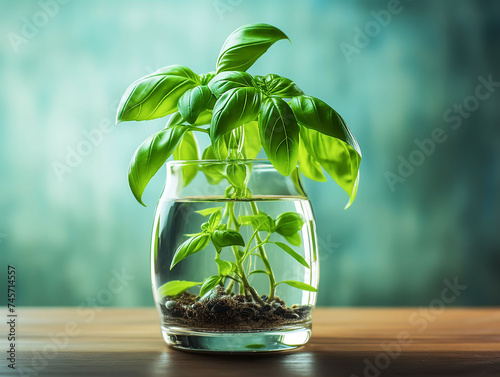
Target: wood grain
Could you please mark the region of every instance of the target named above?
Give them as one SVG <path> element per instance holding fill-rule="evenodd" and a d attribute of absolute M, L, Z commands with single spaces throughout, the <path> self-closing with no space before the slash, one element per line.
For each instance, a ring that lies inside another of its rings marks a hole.
<path fill-rule="evenodd" d="M 17 368 L 15 372 L 8 368 L 4 357 L 7 346 L 6 336 L 2 336 L 2 361 L 1 376 L 246 376 L 401 376 L 500 376 L 500 309 L 447 309 L 440 311 L 414 308 L 394 309 L 317 309 L 314 314 L 313 337 L 305 347 L 287 353 L 259 355 L 213 355 L 188 353 L 172 350 L 165 345 L 159 330 L 159 322 L 155 309 L 102 309 L 79 311 L 75 308 L 18 308 Z M 3 323 L 1 333 L 6 334 L 8 329 Z"/>

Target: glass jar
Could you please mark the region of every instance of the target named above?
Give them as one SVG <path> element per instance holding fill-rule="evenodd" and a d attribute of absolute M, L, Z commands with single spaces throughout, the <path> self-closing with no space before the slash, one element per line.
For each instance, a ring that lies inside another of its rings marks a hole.
<path fill-rule="evenodd" d="M 228 162 L 212 160 L 168 162 L 165 188 L 157 206 L 152 241 L 152 279 L 155 302 L 160 316 L 162 333 L 167 344 L 182 350 L 217 352 L 261 352 L 291 349 L 305 344 L 310 337 L 312 311 L 315 303 L 319 277 L 315 223 L 309 200 L 303 189 L 297 169 L 289 176 L 281 176 L 268 160 L 247 160 Z"/>

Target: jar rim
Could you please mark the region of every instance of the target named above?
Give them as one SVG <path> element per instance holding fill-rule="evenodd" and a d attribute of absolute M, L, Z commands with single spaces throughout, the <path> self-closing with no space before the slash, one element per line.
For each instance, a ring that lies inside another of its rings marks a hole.
<path fill-rule="evenodd" d="M 245 179 L 246 184 L 252 191 L 252 197 L 279 197 L 308 198 L 303 189 L 297 169 L 291 174 L 287 176 L 282 175 L 273 165 L 268 159 L 249 159 L 227 160 L 220 161 L 215 159 L 208 160 L 180 160 L 168 161 L 166 164 L 166 184 L 161 198 L 175 199 L 184 198 L 192 199 L 202 197 L 206 198 L 206 192 L 200 192 L 200 185 L 184 184 L 184 174 L 189 177 L 190 181 L 196 177 L 202 177 L 203 187 L 206 182 L 210 184 L 209 186 L 214 188 L 210 194 L 212 198 L 219 197 L 227 199 L 225 190 L 221 190 L 219 183 L 223 182 L 217 178 L 229 180 L 231 179 L 221 172 L 227 172 L 227 167 L 234 163 L 237 166 L 244 167 L 251 172 Z M 269 181 L 270 177 L 278 174 L 282 178 Z M 216 174 L 216 180 L 211 182 L 212 173 Z M 197 174 L 203 172 L 206 174 Z M 236 200 L 242 200 L 240 197 Z"/>
<path fill-rule="evenodd" d="M 231 160 L 227 159 L 228 160 L 206 159 L 199 160 L 173 160 L 166 163 L 167 167 L 174 166 L 195 164 L 200 165 L 210 164 L 211 165 L 215 164 L 226 165 L 234 163 L 251 164 L 255 165 L 259 164 L 269 166 L 273 166 L 271 162 L 267 159 L 235 159 Z M 297 167 L 300 165 L 297 163 Z"/>

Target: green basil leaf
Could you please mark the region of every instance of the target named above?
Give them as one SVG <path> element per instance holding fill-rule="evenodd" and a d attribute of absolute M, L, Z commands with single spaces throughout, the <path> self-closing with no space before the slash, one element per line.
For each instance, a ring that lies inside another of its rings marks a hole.
<path fill-rule="evenodd" d="M 216 262 L 218 266 L 219 276 L 223 277 L 228 275 L 231 273 L 232 269 L 233 266 L 232 266 L 231 262 L 225 261 L 219 259 L 215 259 Z"/>
<path fill-rule="evenodd" d="M 183 160 L 188 161 L 199 160 L 199 150 L 196 138 L 192 130 L 185 133 L 177 147 L 174 151 L 174 160 Z M 198 165 L 194 163 L 192 164 L 186 164 L 182 166 L 182 174 L 184 188 L 192 181 L 196 175 L 198 170 Z"/>
<path fill-rule="evenodd" d="M 263 215 L 267 217 L 267 223 L 269 226 L 269 231 L 274 231 L 275 227 L 275 220 L 268 214 L 263 211 L 260 211 L 260 209 L 258 215 Z"/>
<path fill-rule="evenodd" d="M 157 292 L 160 297 L 171 296 L 175 296 L 185 291 L 190 288 L 202 284 L 199 282 L 183 281 L 177 280 L 173 280 L 175 281 L 170 281 L 164 284 L 158 288 Z"/>
<path fill-rule="evenodd" d="M 262 88 L 266 87 L 265 86 L 264 76 L 256 75 L 253 76 L 254 82 L 257 87 Z"/>
<path fill-rule="evenodd" d="M 303 95 L 304 96 L 294 97 L 290 103 L 290 105 L 295 115 L 297 122 L 303 127 L 317 131 L 329 136 L 334 137 L 348 144 L 361 156 L 359 146 L 354 136 L 345 123 L 342 117 L 332 108 L 324 102 L 314 97 Z"/>
<path fill-rule="evenodd" d="M 184 127 L 177 126 L 172 128 L 162 130 L 148 137 L 139 147 L 135 152 L 130 162 L 128 176 L 129 185 L 134 195 L 138 202 L 145 206 L 142 200 L 142 195 L 147 185 L 151 179 L 162 166 L 174 151 L 186 131 Z"/>
<path fill-rule="evenodd" d="M 212 116 L 212 110 L 205 110 L 199 115 L 195 123 L 192 124 L 193 127 L 199 127 L 203 126 L 210 125 Z M 213 95 L 212 98 L 214 98 Z"/>
<path fill-rule="evenodd" d="M 300 133 L 305 146 L 308 152 L 348 194 L 350 199 L 345 208 L 347 209 L 352 203 L 356 196 L 359 180 L 359 168 L 361 160 L 361 155 L 348 144 L 337 138 L 329 136 L 311 129 L 302 127 Z"/>
<path fill-rule="evenodd" d="M 201 297 L 214 288 L 220 282 L 221 278 L 221 277 L 217 275 L 213 275 L 213 276 L 208 277 L 203 283 L 200 290 L 199 297 Z"/>
<path fill-rule="evenodd" d="M 178 111 L 172 114 L 167 123 L 165 129 L 171 128 L 176 126 L 180 126 L 184 127 L 188 129 L 196 127 L 202 127 L 210 124 L 212 116 L 212 110 L 204 110 L 198 117 L 195 123 L 191 124 L 186 121 Z"/>
<path fill-rule="evenodd" d="M 247 169 L 247 165 L 243 164 L 232 163 L 227 165 L 226 170 L 226 176 L 229 183 L 234 186 L 238 188 L 242 189 L 246 188 L 247 178 L 248 180 Z"/>
<path fill-rule="evenodd" d="M 232 153 L 229 147 L 229 142 L 231 138 L 231 132 L 227 132 L 229 133 L 224 134 L 214 143 L 212 143 L 212 150 L 214 153 L 216 159 L 222 160 L 229 159 L 230 154 Z"/>
<path fill-rule="evenodd" d="M 215 154 L 214 154 L 212 145 L 208 145 L 205 149 L 202 155 L 202 159 L 205 160 L 215 160 Z"/>
<path fill-rule="evenodd" d="M 266 93 L 273 96 L 284 98 L 290 98 L 303 95 L 303 91 L 291 80 L 287 78 L 274 74 L 268 74 L 263 80 L 265 87 Z"/>
<path fill-rule="evenodd" d="M 234 262 L 230 262 L 231 264 L 231 272 L 234 272 L 238 270 L 237 264 Z M 240 250 L 237 251 L 240 252 L 240 251 L 243 252 Z"/>
<path fill-rule="evenodd" d="M 300 138 L 299 149 L 299 168 L 300 172 L 304 174 L 308 178 L 313 180 L 323 182 L 327 180 L 323 173 L 322 169 L 321 164 L 314 159 L 308 152 L 305 146 L 302 138 Z"/>
<path fill-rule="evenodd" d="M 214 211 L 211 215 L 208 222 L 209 226 L 209 229 L 212 231 L 216 229 L 219 224 L 221 220 L 222 214 L 221 208 L 219 206 L 218 210 Z"/>
<path fill-rule="evenodd" d="M 255 119 L 259 112 L 261 101 L 261 93 L 258 89 L 249 87 L 232 89 L 226 92 L 219 98 L 214 107 L 210 130 L 210 137 L 213 145 L 225 134 L 242 125 Z M 218 155 L 218 150 L 214 147 L 214 153 Z"/>
<path fill-rule="evenodd" d="M 282 39 L 289 39 L 282 31 L 272 25 L 262 24 L 253 24 L 242 26 L 229 35 L 222 48 L 217 61 L 217 73 L 230 70 L 245 71 L 276 42 Z"/>
<path fill-rule="evenodd" d="M 240 233 L 234 230 L 215 230 L 212 234 L 212 241 L 217 250 L 227 246 L 245 246 L 245 243 Z"/>
<path fill-rule="evenodd" d="M 262 148 L 259 134 L 258 123 L 255 121 L 253 121 L 248 123 L 243 126 L 243 141 L 241 151 L 242 154 L 245 159 L 255 159 Z"/>
<path fill-rule="evenodd" d="M 275 232 L 285 237 L 289 237 L 292 236 L 302 229 L 304 222 L 301 215 L 295 212 L 285 212 L 280 215 L 276 218 L 275 225 Z"/>
<path fill-rule="evenodd" d="M 267 156 L 278 172 L 286 176 L 290 175 L 297 165 L 299 145 L 299 128 L 292 111 L 288 105 L 283 99 L 277 98 L 268 98 L 263 102 L 261 111 L 258 122 L 259 126 L 259 132 L 262 145 Z"/>
<path fill-rule="evenodd" d="M 290 236 L 286 236 L 284 237 L 288 242 L 294 246 L 300 246 L 302 242 L 301 238 L 299 233 L 296 233 Z"/>
<path fill-rule="evenodd" d="M 202 210 L 194 211 L 197 213 L 203 216 L 207 216 L 213 214 L 214 212 L 221 211 L 221 207 L 215 207 L 213 208 L 207 208 Z"/>
<path fill-rule="evenodd" d="M 317 289 L 310 285 L 302 282 L 290 280 L 285 280 L 287 281 L 283 281 L 276 283 L 276 285 L 281 284 L 286 284 L 292 287 L 297 288 L 303 290 L 314 292 L 317 292 Z"/>
<path fill-rule="evenodd" d="M 263 270 L 254 270 L 252 271 L 247 275 L 250 276 L 253 274 L 266 274 L 266 275 L 268 274 L 267 271 Z"/>
<path fill-rule="evenodd" d="M 179 262 L 189 256 L 204 249 L 208 244 L 210 240 L 210 236 L 207 234 L 200 234 L 195 236 L 191 237 L 179 246 L 174 255 L 170 268 L 171 269 Z"/>
<path fill-rule="evenodd" d="M 155 72 L 136 81 L 128 87 L 119 104 L 117 115 L 117 122 L 135 120 L 135 121 L 155 119 L 163 117 L 177 110 L 177 102 L 184 92 L 200 84 L 200 77 L 188 68 L 180 65 L 171 65 L 163 68 Z"/>
<path fill-rule="evenodd" d="M 182 116 L 177 110 L 175 113 L 171 114 L 171 115 L 169 118 L 165 127 L 165 129 L 172 128 L 177 126 L 186 125 L 186 122 Z"/>
<path fill-rule="evenodd" d="M 268 215 L 262 214 L 258 214 L 256 215 L 252 215 L 240 216 L 239 219 L 240 224 L 245 225 L 251 225 L 254 229 L 255 230 L 264 231 L 268 231 L 268 232 L 272 229 L 273 225 L 271 222 L 272 218 L 271 220 Z"/>
<path fill-rule="evenodd" d="M 212 71 L 212 72 L 207 73 L 200 75 L 201 83 L 201 85 L 208 85 L 209 82 L 215 77 L 216 73 Z"/>
<path fill-rule="evenodd" d="M 298 262 L 302 265 L 308 268 L 310 268 L 310 267 L 306 260 L 289 246 L 281 242 L 272 242 L 278 246 L 291 256 Z"/>
<path fill-rule="evenodd" d="M 214 185 L 218 185 L 225 177 L 225 167 L 221 164 L 217 163 L 213 164 L 205 163 L 201 165 L 201 169 L 205 175 L 208 183 Z M 209 145 L 204 151 L 202 157 L 203 160 L 211 160 L 216 159 L 213 149 L 212 145 Z"/>
<path fill-rule="evenodd" d="M 245 72 L 235 71 L 229 71 L 225 72 L 222 72 L 215 76 L 211 81 L 208 86 L 213 94 L 218 98 L 227 91 L 231 89 L 246 87 L 254 87 L 254 83 L 253 79 L 251 75 Z"/>
<path fill-rule="evenodd" d="M 198 117 L 203 111 L 207 109 L 212 99 L 212 94 L 208 86 L 204 85 L 200 85 L 186 91 L 179 99 L 177 106 L 179 112 L 186 121 L 191 124 L 195 123 Z"/>

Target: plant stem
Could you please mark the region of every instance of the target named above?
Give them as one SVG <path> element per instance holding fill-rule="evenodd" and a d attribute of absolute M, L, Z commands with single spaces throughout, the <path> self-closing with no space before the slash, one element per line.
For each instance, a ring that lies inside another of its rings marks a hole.
<path fill-rule="evenodd" d="M 256 245 L 249 250 L 247 249 L 242 259 L 243 261 L 248 255 L 252 255 L 252 252 L 256 249 L 262 247 L 267 243 L 269 239 L 271 234 L 269 233 L 264 240 L 259 243 L 258 242 L 257 240 Z M 260 256 L 260 254 L 256 254 L 259 256 Z"/>
<path fill-rule="evenodd" d="M 244 251 L 242 259 L 244 261 L 249 254 L 255 249 L 255 247 L 250 250 L 250 247 L 251 243 L 255 237 L 258 232 L 258 230 L 255 230 L 249 240 L 248 239 L 247 245 Z"/>
<path fill-rule="evenodd" d="M 265 251 L 262 240 L 257 232 L 255 237 L 261 259 L 263 262 L 268 273 L 270 282 L 270 292 L 268 298 L 268 302 L 274 299 L 276 284 L 275 277 Z M 259 211 L 257 205 L 254 201 L 250 201 L 251 204 L 253 215 L 258 215 Z"/>
<path fill-rule="evenodd" d="M 239 256 L 237 245 L 232 247 L 235 258 L 236 263 L 241 280 L 243 284 L 244 290 L 249 292 L 255 301 L 262 305 L 265 304 L 259 296 L 253 287 L 250 286 L 243 267 L 241 258 Z M 234 203 L 228 203 L 229 215 L 228 226 L 229 228 L 233 222 L 234 224 L 235 230 L 239 231 L 240 226 L 236 218 L 234 211 Z M 241 288 L 240 291 L 241 294 Z"/>
<path fill-rule="evenodd" d="M 205 129 L 198 127 L 191 127 L 193 126 L 189 127 L 189 131 L 197 131 L 202 132 L 208 134 L 209 134 L 209 131 Z"/>
<path fill-rule="evenodd" d="M 236 280 L 231 279 L 231 281 L 230 281 L 226 290 L 226 294 L 230 294 L 233 288 L 235 281 Z"/>
<path fill-rule="evenodd" d="M 259 296 L 253 287 L 251 287 L 244 272 L 244 269 L 241 262 L 241 259 L 238 259 L 235 251 L 236 262 L 239 271 L 241 275 L 241 279 L 245 288 L 245 290 L 248 290 L 251 295 L 253 299 L 261 305 L 265 305 L 263 301 Z"/>

